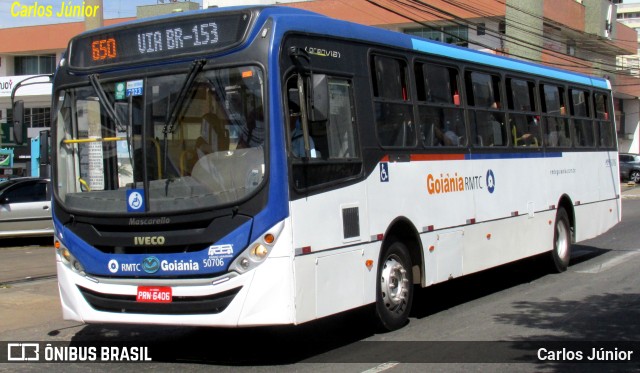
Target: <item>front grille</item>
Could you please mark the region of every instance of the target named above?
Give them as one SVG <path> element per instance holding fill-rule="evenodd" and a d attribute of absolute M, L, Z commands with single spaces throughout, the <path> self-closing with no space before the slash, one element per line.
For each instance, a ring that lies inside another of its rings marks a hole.
<path fill-rule="evenodd" d="M 208 248 L 212 243 L 196 243 L 194 244 L 171 245 L 155 246 L 121 246 L 97 245 L 94 247 L 105 254 L 166 254 L 185 253 L 202 251 Z"/>
<path fill-rule="evenodd" d="M 200 314 L 216 314 L 224 311 L 241 289 L 243 287 L 238 287 L 224 292 L 211 295 L 187 297 L 181 296 L 174 296 L 171 303 L 150 303 L 136 302 L 136 295 L 119 295 L 99 293 L 80 286 L 78 288 L 86 300 L 95 310 L 109 312 L 140 314 L 172 314 L 177 315 Z"/>

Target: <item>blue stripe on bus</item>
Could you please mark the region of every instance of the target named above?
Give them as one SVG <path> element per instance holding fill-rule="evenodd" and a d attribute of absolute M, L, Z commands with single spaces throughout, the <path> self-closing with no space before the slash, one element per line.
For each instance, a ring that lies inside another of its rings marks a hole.
<path fill-rule="evenodd" d="M 525 152 L 521 153 L 485 153 L 465 154 L 465 160 L 476 160 L 499 159 L 516 159 L 549 158 L 561 158 L 563 153 L 562 152 L 534 153 Z"/>
<path fill-rule="evenodd" d="M 432 54 L 465 61 L 503 68 L 524 73 L 564 80 L 605 89 L 609 89 L 606 79 L 598 78 L 563 70 L 495 55 L 465 48 L 458 47 L 442 43 L 412 38 L 413 49 Z"/>

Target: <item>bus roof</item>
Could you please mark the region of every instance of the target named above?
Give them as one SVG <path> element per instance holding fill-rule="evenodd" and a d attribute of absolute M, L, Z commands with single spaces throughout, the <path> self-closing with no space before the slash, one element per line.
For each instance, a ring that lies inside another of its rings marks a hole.
<path fill-rule="evenodd" d="M 361 41 L 408 50 L 412 50 L 428 54 L 470 62 L 492 67 L 497 67 L 515 72 L 551 78 L 573 83 L 605 89 L 610 89 L 610 83 L 606 79 L 552 67 L 457 46 L 384 29 L 331 18 L 321 14 L 301 9 L 284 6 L 238 6 L 234 7 L 210 8 L 204 10 L 158 16 L 110 26 L 85 32 L 75 38 L 96 32 L 104 32 L 134 25 L 142 25 L 150 23 L 159 23 L 192 16 L 250 9 L 257 11 L 258 15 L 255 25 L 261 25 L 269 18 L 274 18 L 280 36 L 290 31 L 297 31 L 313 34 L 321 34 Z M 249 41 L 261 30 L 254 26 Z"/>
<path fill-rule="evenodd" d="M 321 29 L 322 34 L 351 39 L 360 40 L 383 45 L 417 51 L 433 55 L 451 58 L 467 62 L 472 62 L 493 67 L 497 67 L 516 72 L 551 78 L 604 89 L 610 89 L 610 82 L 606 79 L 516 59 L 497 55 L 422 38 L 398 32 L 370 26 L 363 25 L 331 18 L 323 15 L 307 11 L 295 17 L 290 17 L 292 9 L 284 6 L 266 8 L 263 15 L 268 15 L 274 18 L 281 18 L 284 27 L 291 30 L 296 30 L 318 34 Z"/>

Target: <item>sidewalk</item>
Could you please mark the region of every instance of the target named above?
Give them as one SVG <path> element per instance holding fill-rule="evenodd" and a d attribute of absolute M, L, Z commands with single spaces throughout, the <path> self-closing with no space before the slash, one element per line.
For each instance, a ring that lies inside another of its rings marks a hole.
<path fill-rule="evenodd" d="M 621 182 L 621 190 L 622 198 L 635 198 L 640 199 L 640 184 L 628 184 L 625 182 Z"/>

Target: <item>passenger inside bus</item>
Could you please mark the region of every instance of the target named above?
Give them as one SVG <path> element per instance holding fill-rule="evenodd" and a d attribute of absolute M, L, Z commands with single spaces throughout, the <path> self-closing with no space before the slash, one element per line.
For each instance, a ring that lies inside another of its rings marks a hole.
<path fill-rule="evenodd" d="M 510 116 L 510 117 L 514 146 L 539 146 L 538 133 L 539 133 L 538 120 L 536 117 L 527 115 L 527 116 L 517 114 Z"/>

